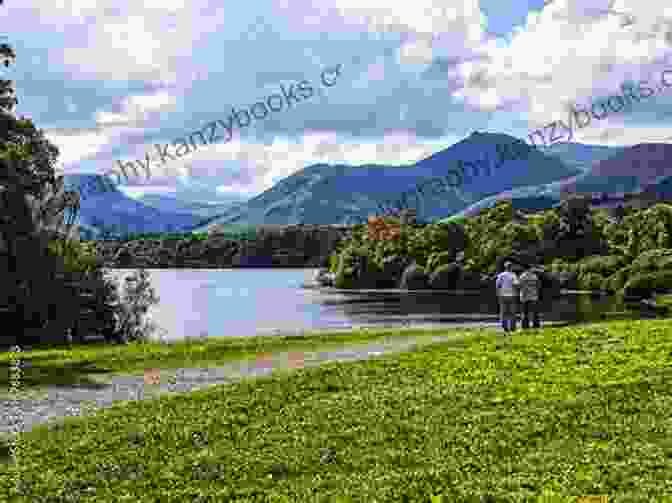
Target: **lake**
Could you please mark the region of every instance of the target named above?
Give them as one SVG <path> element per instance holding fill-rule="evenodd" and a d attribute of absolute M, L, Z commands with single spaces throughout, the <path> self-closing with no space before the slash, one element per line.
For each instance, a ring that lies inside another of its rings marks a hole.
<path fill-rule="evenodd" d="M 362 327 L 498 326 L 498 305 L 494 295 L 466 295 L 453 293 L 390 291 L 330 291 L 326 289 L 302 288 L 303 284 L 312 283 L 318 269 L 148 269 L 151 283 L 160 299 L 158 304 L 149 309 L 149 317 L 161 328 L 155 336 L 167 341 L 200 336 L 246 336 L 297 333 L 316 330 L 332 330 Z M 544 302 L 542 320 L 549 322 L 573 322 L 597 319 L 606 314 L 623 311 L 624 307 L 613 297 L 593 297 L 583 294 L 566 294 L 559 298 Z M 121 279 L 133 271 L 124 269 L 108 270 L 115 277 Z"/>

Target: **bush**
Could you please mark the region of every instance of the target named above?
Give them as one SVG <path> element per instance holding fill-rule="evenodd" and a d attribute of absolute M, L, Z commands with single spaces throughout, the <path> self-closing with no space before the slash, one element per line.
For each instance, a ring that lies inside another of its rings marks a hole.
<path fill-rule="evenodd" d="M 440 252 L 431 254 L 427 262 L 427 266 L 426 268 L 428 272 L 435 272 L 439 267 L 447 265 L 454 261 L 455 255 L 452 251 L 444 251 Z"/>
<path fill-rule="evenodd" d="M 632 267 L 628 266 L 621 269 L 610 276 L 603 281 L 602 289 L 606 291 L 614 293 L 621 291 L 627 282 L 629 277 L 632 273 Z"/>
<path fill-rule="evenodd" d="M 329 267 L 328 265 L 329 272 L 334 273 L 337 271 L 339 262 L 339 254 L 335 253 L 329 256 Z"/>
<path fill-rule="evenodd" d="M 550 266 L 550 272 L 557 274 L 569 274 L 578 275 L 578 264 L 574 263 L 569 263 L 559 259 L 555 259 Z"/>
<path fill-rule="evenodd" d="M 357 282 L 363 270 L 369 264 L 369 260 L 366 251 L 363 247 L 350 245 L 341 251 L 338 262 L 338 266 L 336 272 L 334 284 L 336 288 L 348 289 L 357 287 Z"/>
<path fill-rule="evenodd" d="M 579 275 L 584 275 L 589 273 L 593 273 L 605 277 L 612 275 L 622 267 L 626 261 L 625 257 L 616 255 L 604 256 L 597 255 L 584 258 L 575 265 L 577 266 Z"/>
<path fill-rule="evenodd" d="M 637 273 L 642 273 L 653 272 L 664 269 L 672 268 L 672 249 L 652 249 L 641 254 L 633 261 L 632 266 L 633 271 Z"/>
<path fill-rule="evenodd" d="M 650 296 L 652 293 L 665 292 L 672 289 L 672 270 L 666 270 L 649 273 L 637 273 L 630 278 L 625 285 L 623 292 L 627 297 L 637 297 L 644 298 Z"/>
<path fill-rule="evenodd" d="M 587 273 L 581 274 L 578 278 L 578 285 L 579 289 L 586 290 L 601 290 L 605 278 L 599 274 L 593 273 Z"/>

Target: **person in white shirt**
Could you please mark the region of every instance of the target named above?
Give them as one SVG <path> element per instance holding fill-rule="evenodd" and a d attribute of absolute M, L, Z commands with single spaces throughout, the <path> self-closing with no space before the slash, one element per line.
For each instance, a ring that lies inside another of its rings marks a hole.
<path fill-rule="evenodd" d="M 505 332 L 512 332 L 516 330 L 516 326 L 518 290 L 519 281 L 517 275 L 511 271 L 512 266 L 511 262 L 506 261 L 504 265 L 504 271 L 499 274 L 496 279 L 496 290 L 499 301 L 500 309 L 500 321 Z"/>
<path fill-rule="evenodd" d="M 523 317 L 522 322 L 522 328 L 527 329 L 530 325 L 531 320 L 534 328 L 540 328 L 539 311 L 539 296 L 541 283 L 539 277 L 535 272 L 533 266 L 528 266 L 526 270 L 519 278 L 520 284 L 520 298 Z"/>

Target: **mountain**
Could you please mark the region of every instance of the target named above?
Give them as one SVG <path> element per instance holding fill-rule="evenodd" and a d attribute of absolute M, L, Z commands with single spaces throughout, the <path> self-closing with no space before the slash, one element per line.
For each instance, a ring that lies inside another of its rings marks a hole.
<path fill-rule="evenodd" d="M 544 154 L 558 158 L 569 167 L 575 168 L 585 172 L 595 163 L 604 160 L 621 153 L 626 148 L 622 147 L 614 147 L 595 145 L 589 145 L 570 142 L 564 143 L 556 143 L 547 147 L 543 146 L 537 147 Z"/>
<path fill-rule="evenodd" d="M 223 202 L 198 202 L 186 201 L 180 198 L 171 195 L 153 194 L 145 194 L 135 199 L 146 205 L 164 212 L 175 213 L 183 213 L 195 215 L 201 217 L 211 217 L 218 216 L 244 202 L 244 199 L 237 197 L 232 197 L 222 198 Z"/>
<path fill-rule="evenodd" d="M 92 239 L 100 237 L 102 230 L 106 228 L 117 234 L 134 233 L 167 232 L 184 232 L 204 224 L 207 220 L 192 214 L 162 211 L 158 210 L 126 196 L 120 191 L 109 184 L 105 177 L 95 174 L 72 174 L 64 176 L 64 185 L 67 190 L 77 190 L 80 194 L 80 210 L 77 219 L 80 235 L 84 239 Z M 97 184 L 105 184 L 106 190 L 91 190 Z"/>
<path fill-rule="evenodd" d="M 606 155 L 607 151 L 597 152 L 606 156 L 603 160 L 595 162 L 583 173 L 563 180 L 537 186 L 525 187 L 503 192 L 481 200 L 444 220 L 473 216 L 483 209 L 491 207 L 499 200 L 510 200 L 514 207 L 522 209 L 548 209 L 558 205 L 562 196 L 572 193 L 605 193 L 611 195 L 611 205 L 616 204 L 624 193 L 645 193 L 659 198 L 668 199 L 672 198 L 672 144 L 645 143 L 629 147 L 617 148 L 615 154 Z"/>
<path fill-rule="evenodd" d="M 577 192 L 585 193 L 592 192 L 619 193 L 624 192 L 639 192 L 655 185 L 672 175 L 672 145 L 663 143 L 642 143 L 623 149 L 619 154 L 594 164 L 585 174 L 578 177 L 574 180 L 568 180 L 560 184 L 560 193 Z"/>
<path fill-rule="evenodd" d="M 413 189 L 419 183 L 428 179 L 446 176 L 449 169 L 456 169 L 458 161 L 471 162 L 481 160 L 489 170 L 481 169 L 477 175 L 471 172 L 459 190 L 452 190 L 411 200 L 411 207 L 417 202 L 417 216 L 423 220 L 433 220 L 458 212 L 476 201 L 519 187 L 534 186 L 578 175 L 581 171 L 567 166 L 557 158 L 547 156 L 516 138 L 503 134 L 476 132 L 463 140 L 411 165 L 401 166 L 375 165 L 371 164 L 359 166 L 314 164 L 280 181 L 273 187 L 236 208 L 228 210 L 210 225 L 235 224 L 250 225 L 273 224 L 346 224 L 370 214 L 380 213 L 377 203 L 399 198 L 402 192 Z M 498 148 L 518 142 L 519 158 L 505 160 L 495 169 L 491 169 L 500 157 Z"/>

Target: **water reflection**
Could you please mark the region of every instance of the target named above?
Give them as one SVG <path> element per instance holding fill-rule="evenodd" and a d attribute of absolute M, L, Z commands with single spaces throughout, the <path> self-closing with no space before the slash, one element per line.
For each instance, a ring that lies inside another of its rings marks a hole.
<path fill-rule="evenodd" d="M 166 341 L 202 335 L 215 336 L 247 336 L 369 326 L 423 326 L 434 325 L 449 326 L 498 325 L 498 306 L 494 293 L 471 295 L 441 292 L 363 291 L 338 291 L 326 289 L 307 289 L 300 286 L 311 281 L 317 271 L 312 269 L 282 269 L 163 270 L 150 269 L 150 279 L 161 301 L 149 311 L 151 318 L 162 330 Z M 622 311 L 621 316 L 639 316 L 639 311 L 627 312 L 626 307 L 614 297 L 592 297 L 588 295 L 564 295 L 554 299 L 547 299 L 542 302 L 542 322 L 569 323 L 601 319 Z M 129 270 L 114 270 L 113 275 L 122 279 Z"/>

